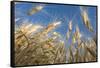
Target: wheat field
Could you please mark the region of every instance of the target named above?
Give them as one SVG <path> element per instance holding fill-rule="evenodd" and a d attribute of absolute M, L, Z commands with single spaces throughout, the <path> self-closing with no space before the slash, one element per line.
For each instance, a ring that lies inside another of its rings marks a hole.
<path fill-rule="evenodd" d="M 15 41 L 15 49 L 14 47 L 15 55 L 15 64 L 16 66 L 33 65 L 37 65 L 54 64 L 60 64 L 71 63 L 88 62 L 92 62 L 97 61 L 97 37 L 96 30 L 94 27 L 97 24 L 95 23 L 94 23 L 95 25 L 93 27 L 93 23 L 91 22 L 91 18 L 93 18 L 89 16 L 89 10 L 87 13 L 88 7 L 86 7 L 78 6 L 78 10 L 80 13 L 81 14 L 74 13 L 74 15 L 72 15 L 71 20 L 67 20 L 67 23 L 65 23 L 67 18 L 66 16 L 56 19 L 55 17 L 57 17 L 56 15 L 52 16 L 52 13 L 50 16 L 49 12 L 50 10 L 48 9 L 55 9 L 55 15 L 56 13 L 57 7 L 48 6 L 44 4 L 35 4 L 40 6 L 31 7 L 29 10 L 29 12 L 27 8 L 26 11 L 29 13 L 25 14 L 24 11 L 25 13 L 24 9 L 19 11 L 23 11 L 19 17 L 22 17 L 20 18 L 15 19 L 15 33 L 14 31 L 15 37 L 14 43 Z M 24 8 L 29 4 L 25 4 L 17 3 L 15 4 L 16 8 L 15 16 L 16 18 L 18 14 L 20 14 L 17 10 L 22 9 L 22 7 Z M 43 20 L 43 22 L 42 24 L 38 22 L 37 21 L 35 25 L 33 21 L 30 22 L 31 18 L 33 20 L 37 20 L 37 18 L 39 14 L 42 15 L 47 16 L 43 18 L 41 17 L 39 18 L 40 22 Z M 64 9 L 62 10 L 61 10 L 58 9 L 59 14 L 57 12 L 58 16 L 62 11 L 66 9 L 68 9 L 64 11 L 67 11 L 68 11 L 69 8 L 68 7 L 66 8 L 67 5 L 62 5 L 60 9 Z M 77 23 L 78 22 L 81 23 L 75 25 L 76 21 L 74 21 L 78 16 Z M 29 20 L 24 20 L 24 22 L 23 24 L 23 20 L 20 19 L 24 17 L 25 19 L 29 18 Z M 51 22 L 47 23 L 48 18 L 52 19 L 54 20 L 50 20 L 50 21 Z M 71 8 L 75 10 L 76 8 L 72 6 Z M 69 12 L 69 17 L 71 16 L 70 11 Z M 85 33 L 89 35 L 89 37 L 86 36 Z M 60 31 L 64 31 L 62 33 L 58 32 Z M 46 25 L 41 25 L 44 24 L 45 24 L 46 21 Z M 60 30 L 60 26 L 62 26 L 61 29 Z M 80 19 L 82 20 L 78 21 L 79 19 Z M 17 23 L 21 23 L 20 25 Z M 20 22 L 17 21 L 21 20 Z M 46 11 L 47 9 L 48 11 L 48 12 Z M 63 27 L 62 25 L 64 23 Z M 20 5 L 22 6 L 18 6 L 19 5 Z M 33 3 L 32 5 L 34 5 Z M 58 7 L 58 5 L 56 6 Z M 51 12 L 53 12 L 52 10 Z M 94 13 L 96 13 L 95 11 Z M 90 36 L 89 34 L 90 32 Z M 68 14 L 67 15 L 68 17 Z M 80 28 L 81 27 L 83 28 Z M 62 29 L 64 30 L 61 30 Z M 17 8 L 18 7 L 18 9 Z"/>

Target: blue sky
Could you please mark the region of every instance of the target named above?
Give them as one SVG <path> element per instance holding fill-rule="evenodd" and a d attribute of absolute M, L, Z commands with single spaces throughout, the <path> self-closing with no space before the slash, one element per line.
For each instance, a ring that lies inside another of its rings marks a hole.
<path fill-rule="evenodd" d="M 55 20 L 60 21 L 62 22 L 60 26 L 55 29 L 55 31 L 60 33 L 63 37 L 65 40 L 66 33 L 68 29 L 68 21 L 72 20 L 73 18 L 73 24 L 72 22 L 73 26 L 73 31 L 72 29 L 73 33 L 77 24 L 78 25 L 81 32 L 84 36 L 89 37 L 93 37 L 91 36 L 95 34 L 91 32 L 85 27 L 85 25 L 83 23 L 82 19 L 80 15 L 80 6 L 63 5 L 51 4 L 47 4 L 31 3 L 19 2 L 15 4 L 15 17 L 16 19 L 19 18 L 21 19 L 15 23 L 20 24 L 22 20 L 27 20 L 33 23 L 34 24 L 42 24 L 43 26 L 47 26 L 47 25 Z M 90 20 L 92 26 L 95 31 L 96 31 L 96 7 L 87 7 L 88 13 Z M 40 11 L 30 16 L 27 14 L 29 10 L 35 7 L 37 5 L 44 5 L 44 8 Z"/>

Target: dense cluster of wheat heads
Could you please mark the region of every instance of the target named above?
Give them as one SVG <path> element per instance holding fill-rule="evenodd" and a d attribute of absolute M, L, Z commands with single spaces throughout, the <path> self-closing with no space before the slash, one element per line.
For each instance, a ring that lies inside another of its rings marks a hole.
<path fill-rule="evenodd" d="M 76 49 L 75 47 L 71 45 L 68 50 L 69 54 L 68 63 L 79 62 L 91 62 L 96 61 L 97 58 L 96 54 L 97 56 L 96 49 L 97 46 L 94 40 L 92 39 L 90 40 L 84 41 L 80 41 L 82 42 L 78 45 L 77 45 Z M 74 49 L 74 53 L 73 51 Z"/>
<path fill-rule="evenodd" d="M 46 36 L 49 34 L 44 34 L 47 29 L 43 29 L 43 30 L 34 34 L 31 34 L 32 32 L 30 34 L 27 32 L 30 32 L 29 30 L 27 31 L 26 27 L 27 28 L 30 28 L 28 24 L 27 26 L 24 26 L 23 29 L 21 25 L 15 32 L 15 62 L 16 66 L 29 65 L 34 65 L 49 64 L 55 64 L 62 63 L 66 63 L 66 50 L 64 42 L 60 40 L 58 40 L 59 38 L 59 34 L 56 32 L 51 32 L 52 36 L 51 34 L 51 37 Z M 36 29 L 32 26 L 33 28 L 31 29 Z M 26 30 L 23 30 L 24 29 Z"/>

